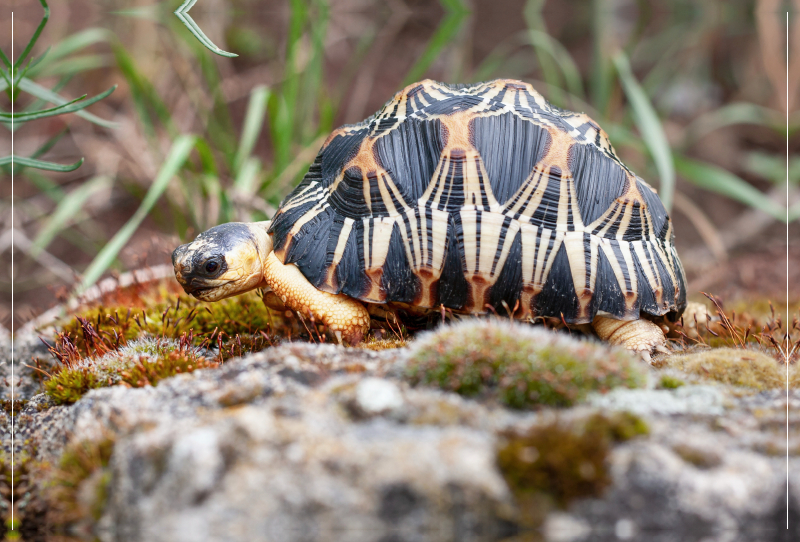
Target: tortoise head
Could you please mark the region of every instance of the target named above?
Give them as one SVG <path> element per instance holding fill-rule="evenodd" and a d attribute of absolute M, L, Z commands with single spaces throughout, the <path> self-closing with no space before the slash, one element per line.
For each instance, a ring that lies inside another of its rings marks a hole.
<path fill-rule="evenodd" d="M 202 233 L 193 241 L 177 247 L 171 256 L 176 277 L 186 293 L 204 301 L 216 301 L 255 289 L 263 282 L 263 261 L 272 249 L 272 241 L 267 232 L 269 221 L 258 223 L 228 223 L 217 226 Z"/>

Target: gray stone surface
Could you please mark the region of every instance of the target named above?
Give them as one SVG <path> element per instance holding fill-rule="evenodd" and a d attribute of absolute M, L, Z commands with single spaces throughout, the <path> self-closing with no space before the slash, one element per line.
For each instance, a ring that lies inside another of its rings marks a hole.
<path fill-rule="evenodd" d="M 785 538 L 786 398 L 783 389 L 758 393 L 717 385 L 687 385 L 674 390 L 615 390 L 568 410 L 522 412 L 428 388 L 411 388 L 402 378 L 406 351 L 371 352 L 326 345 L 289 344 L 225 363 L 221 369 L 199 371 L 165 380 L 155 387 L 132 389 L 117 386 L 91 391 L 73 406 L 56 406 L 41 393 L 31 371 L 20 367 L 17 388 L 26 404 L 15 420 L 16 449 L 32 451 L 38 460 L 56 463 L 67 443 L 114 436 L 116 442 L 110 464 L 111 481 L 103 515 L 92 531 L 102 541 L 310 540 L 498 540 L 510 534 L 521 540 L 797 540 L 800 511 L 800 426 L 792 424 L 790 507 L 795 529 Z M 495 464 L 499 433 L 610 410 L 631 410 L 646 419 L 651 434 L 615 446 L 608 458 L 612 482 L 601 497 L 574 501 L 567 509 L 552 511 L 539 532 L 525 532 L 519 505 Z M 43 352 L 34 340 L 19 341 L 27 356 Z M 800 393 L 791 392 L 790 410 L 798 412 Z M 10 432 L 5 428 L 3 446 L 10 450 Z"/>

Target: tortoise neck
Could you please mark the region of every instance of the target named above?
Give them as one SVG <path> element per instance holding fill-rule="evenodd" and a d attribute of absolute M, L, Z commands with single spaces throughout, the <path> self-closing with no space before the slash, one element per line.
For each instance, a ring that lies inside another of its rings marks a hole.
<path fill-rule="evenodd" d="M 261 262 L 265 262 L 268 255 L 272 252 L 273 248 L 272 236 L 268 232 L 270 221 L 258 222 L 248 223 L 247 225 L 254 237 Z"/>

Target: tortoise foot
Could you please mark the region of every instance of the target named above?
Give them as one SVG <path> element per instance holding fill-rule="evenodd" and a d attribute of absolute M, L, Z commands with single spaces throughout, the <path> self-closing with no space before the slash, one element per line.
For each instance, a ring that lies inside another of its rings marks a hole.
<path fill-rule="evenodd" d="M 319 290 L 310 283 L 294 264 L 285 265 L 279 261 L 274 252 L 270 252 L 264 263 L 264 281 L 287 307 L 295 311 L 303 317 L 309 317 L 315 321 L 323 323 L 338 342 L 354 345 L 360 342 L 369 329 L 370 317 L 366 309 L 360 302 L 342 294 L 333 294 Z"/>
<path fill-rule="evenodd" d="M 645 360 L 651 363 L 650 355 L 654 351 L 669 353 L 666 347 L 666 338 L 661 328 L 651 321 L 644 319 L 629 321 L 622 321 L 597 315 L 592 323 L 594 330 L 601 339 L 613 345 L 618 345 L 632 351 L 640 353 Z"/>

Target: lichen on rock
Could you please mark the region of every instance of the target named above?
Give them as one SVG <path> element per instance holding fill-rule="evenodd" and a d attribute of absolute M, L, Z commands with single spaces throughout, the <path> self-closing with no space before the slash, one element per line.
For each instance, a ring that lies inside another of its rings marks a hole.
<path fill-rule="evenodd" d="M 740 348 L 714 348 L 706 350 L 687 354 L 671 356 L 663 362 L 666 366 L 677 369 L 694 376 L 726 384 L 752 388 L 758 390 L 781 388 L 786 388 L 786 366 L 778 363 L 774 358 L 756 350 Z M 790 373 L 795 373 L 794 367 L 790 367 Z"/>

